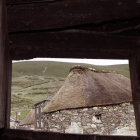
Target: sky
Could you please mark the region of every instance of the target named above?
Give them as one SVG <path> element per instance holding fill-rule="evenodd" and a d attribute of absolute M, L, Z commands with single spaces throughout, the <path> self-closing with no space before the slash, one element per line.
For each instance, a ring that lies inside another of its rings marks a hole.
<path fill-rule="evenodd" d="M 96 65 L 109 65 L 124 64 L 128 64 L 128 60 L 111 60 L 107 59 L 109 60 L 105 59 L 71 59 L 57 58 L 58 59 L 54 58 L 33 58 L 35 59 L 25 60 L 17 61 L 13 61 L 13 63 L 17 62 L 30 61 L 51 61 L 62 62 L 77 63 L 84 63 Z"/>

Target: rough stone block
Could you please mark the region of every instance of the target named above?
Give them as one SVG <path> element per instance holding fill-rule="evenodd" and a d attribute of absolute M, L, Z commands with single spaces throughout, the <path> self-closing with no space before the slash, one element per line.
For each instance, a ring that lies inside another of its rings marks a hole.
<path fill-rule="evenodd" d="M 96 125 L 95 124 L 91 124 L 92 129 L 93 128 L 96 128 Z"/>
<path fill-rule="evenodd" d="M 83 128 L 80 126 L 75 122 L 71 122 L 71 124 L 66 130 L 65 128 L 65 133 L 76 133 L 83 134 Z"/>
<path fill-rule="evenodd" d="M 87 133 L 92 134 L 94 132 L 92 128 L 91 129 L 87 129 Z"/>

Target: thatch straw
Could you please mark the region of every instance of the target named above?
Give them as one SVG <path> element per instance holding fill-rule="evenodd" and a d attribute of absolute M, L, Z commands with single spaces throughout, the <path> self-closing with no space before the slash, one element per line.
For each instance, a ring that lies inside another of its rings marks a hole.
<path fill-rule="evenodd" d="M 72 69 L 65 81 L 65 82 L 61 88 L 58 92 L 44 108 L 43 110 L 45 113 L 65 109 L 72 108 L 87 107 L 101 105 L 117 104 L 120 103 L 132 101 L 131 88 L 129 79 L 119 74 L 109 73 L 99 73 L 92 71 L 88 69 L 74 68 L 76 69 Z"/>
<path fill-rule="evenodd" d="M 21 121 L 19 125 L 21 126 L 24 125 L 30 125 L 35 123 L 35 109 L 31 109 L 31 110 L 25 118 Z"/>

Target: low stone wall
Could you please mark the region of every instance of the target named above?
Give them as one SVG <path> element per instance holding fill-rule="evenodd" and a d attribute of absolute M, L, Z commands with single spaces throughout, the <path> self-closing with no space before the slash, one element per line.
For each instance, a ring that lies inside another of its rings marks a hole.
<path fill-rule="evenodd" d="M 118 129 L 122 129 L 124 127 L 128 127 L 131 129 L 135 129 L 135 121 L 133 105 L 130 103 L 124 103 L 116 105 L 100 106 L 87 108 L 71 109 L 67 110 L 63 110 L 51 113 L 44 114 L 42 117 L 44 126 L 44 130 L 49 131 L 59 132 L 68 133 L 72 133 L 91 134 L 105 134 L 103 135 L 110 134 L 114 134 Z"/>
<path fill-rule="evenodd" d="M 33 125 L 23 125 L 16 128 L 17 129 L 23 129 L 26 130 L 24 129 L 29 130 L 35 130 L 35 126 Z"/>
<path fill-rule="evenodd" d="M 15 121 L 16 122 L 10 122 L 10 129 L 15 129 L 19 128 L 19 123 Z"/>

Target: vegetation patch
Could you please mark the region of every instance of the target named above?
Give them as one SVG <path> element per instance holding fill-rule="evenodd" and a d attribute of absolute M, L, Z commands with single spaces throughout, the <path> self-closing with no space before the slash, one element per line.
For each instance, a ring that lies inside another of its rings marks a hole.
<path fill-rule="evenodd" d="M 25 105 L 29 107 L 33 105 L 34 103 L 34 101 L 30 99 L 22 98 L 21 98 L 18 96 L 14 94 L 13 96 L 12 94 L 11 103 L 11 107 L 21 107 L 25 106 Z"/>
<path fill-rule="evenodd" d="M 11 116 L 15 118 L 16 118 L 16 113 L 17 115 L 17 119 L 21 118 L 19 119 L 22 120 L 26 117 L 30 110 L 31 109 L 12 109 L 11 112 Z M 19 111 L 21 115 L 20 116 L 19 118 L 18 113 Z"/>
<path fill-rule="evenodd" d="M 26 94 L 27 95 L 37 95 L 42 94 L 46 94 L 46 92 L 35 92 Z"/>

